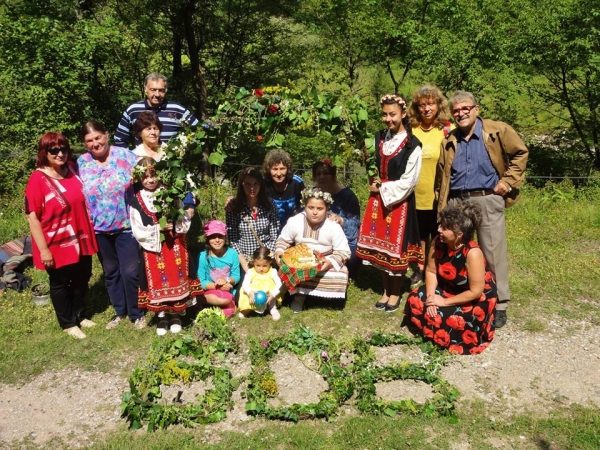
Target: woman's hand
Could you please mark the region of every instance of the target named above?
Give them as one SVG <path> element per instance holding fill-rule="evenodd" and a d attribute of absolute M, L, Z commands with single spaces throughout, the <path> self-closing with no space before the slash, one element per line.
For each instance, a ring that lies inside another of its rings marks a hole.
<path fill-rule="evenodd" d="M 234 212 L 235 202 L 235 198 L 231 196 L 230 196 L 226 199 L 224 208 L 227 213 L 232 213 Z"/>
<path fill-rule="evenodd" d="M 244 255 L 240 253 L 239 256 L 239 262 L 241 267 L 244 272 L 248 272 L 249 268 L 249 265 L 247 260 Z"/>
<path fill-rule="evenodd" d="M 276 253 L 275 256 L 275 261 L 277 265 L 277 266 L 281 266 L 281 254 Z"/>
<path fill-rule="evenodd" d="M 427 296 L 425 303 L 426 306 L 432 306 L 441 307 L 445 306 L 446 302 L 445 298 L 437 294 L 431 294 Z"/>
<path fill-rule="evenodd" d="M 163 231 L 172 231 L 173 229 L 173 224 L 170 222 L 169 222 L 163 227 Z"/>
<path fill-rule="evenodd" d="M 330 220 L 337 223 L 341 226 L 343 226 L 344 221 L 343 218 L 333 213 L 329 213 L 327 217 Z"/>
<path fill-rule="evenodd" d="M 322 264 L 321 262 L 320 271 L 327 271 L 333 268 L 333 264 L 327 259 L 326 258 Z"/>
<path fill-rule="evenodd" d="M 45 250 L 41 250 L 40 252 L 41 260 L 44 265 L 46 268 L 50 268 L 54 267 L 54 260 L 53 256 L 51 252 L 47 247 Z"/>
<path fill-rule="evenodd" d="M 437 315 L 437 306 L 432 305 L 427 307 L 427 314 L 431 317 L 433 318 L 434 317 Z"/>
<path fill-rule="evenodd" d="M 374 180 L 369 184 L 369 189 L 371 193 L 379 193 L 381 185 L 380 181 Z"/>

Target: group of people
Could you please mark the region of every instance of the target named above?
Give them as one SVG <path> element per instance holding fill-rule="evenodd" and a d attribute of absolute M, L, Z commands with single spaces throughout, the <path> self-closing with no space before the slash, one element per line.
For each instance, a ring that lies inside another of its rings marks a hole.
<path fill-rule="evenodd" d="M 187 254 L 186 237 L 197 203 L 191 193 L 181 200 L 184 217 L 163 227 L 152 198 L 161 187 L 153 165 L 163 157 L 160 144 L 178 133 L 182 120 L 195 125 L 199 121 L 182 105 L 166 100 L 167 80 L 162 74 L 150 74 L 145 81 L 146 100 L 132 104 L 123 114 L 111 147 L 107 128 L 93 120 L 83 125 L 81 133 L 87 152 L 72 162 L 69 143 L 60 133 L 46 133 L 39 141 L 37 166 L 25 190 L 25 210 L 31 229 L 35 267 L 48 271 L 52 301 L 60 326 L 73 338 L 86 338 L 82 328 L 94 326 L 85 309 L 85 297 L 92 270 L 91 256 L 98 252 L 109 298 L 116 312 L 106 327 L 112 330 L 128 317 L 138 329 L 146 327 L 145 310 L 156 312 L 158 335 L 181 331 L 181 316 L 196 303 L 220 307 L 226 316 L 270 313 L 273 320 L 279 320 L 283 295 L 291 295 L 291 308 L 296 314 L 303 309 L 306 296 L 344 299 L 349 279 L 355 278 L 362 264 L 371 265 L 382 272 L 383 293 L 374 308 L 388 312 L 398 311 L 408 269 L 412 268 L 411 289 L 405 308 L 405 322 L 425 337 L 458 354 L 483 352 L 493 338 L 494 330 L 506 324 L 509 299 L 504 210 L 517 200 L 528 156 L 527 148 L 512 128 L 504 123 L 479 119 L 479 105 L 471 93 L 459 91 L 448 101 L 436 86 L 422 86 L 415 91 L 409 108 L 404 97 L 392 93 L 381 98 L 382 120 L 387 127 L 375 135 L 375 157 L 379 175 L 369 179 L 369 198 L 361 222 L 361 209 L 356 195 L 337 180 L 336 167 L 326 158 L 312 165 L 313 187 L 306 189 L 302 179 L 294 174 L 290 155 L 278 148 L 267 153 L 262 169 L 247 167 L 239 174 L 236 195 L 225 203 L 226 221 L 210 220 L 203 225 L 207 248 L 197 258 Z M 287 249 L 301 244 L 309 248 L 315 259 L 311 267 L 296 268 L 283 257 Z"/>

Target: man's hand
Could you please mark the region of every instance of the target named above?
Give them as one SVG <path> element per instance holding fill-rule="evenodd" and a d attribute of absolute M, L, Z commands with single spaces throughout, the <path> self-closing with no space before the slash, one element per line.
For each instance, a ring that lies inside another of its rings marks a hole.
<path fill-rule="evenodd" d="M 507 183 L 503 181 L 499 181 L 497 185 L 495 186 L 493 190 L 496 195 L 504 196 L 508 194 L 511 190 L 510 186 Z"/>

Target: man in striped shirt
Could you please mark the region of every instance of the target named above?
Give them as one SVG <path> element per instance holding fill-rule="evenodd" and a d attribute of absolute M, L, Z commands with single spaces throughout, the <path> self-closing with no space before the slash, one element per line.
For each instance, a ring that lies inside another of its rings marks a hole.
<path fill-rule="evenodd" d="M 138 139 L 132 139 L 132 133 L 133 125 L 141 112 L 146 111 L 152 111 L 156 113 L 163 127 L 160 137 L 161 143 L 167 141 L 181 131 L 182 127 L 181 122 L 185 122 L 189 125 L 198 125 L 198 119 L 187 109 L 182 105 L 176 102 L 165 99 L 167 88 L 167 80 L 165 76 L 159 73 L 152 73 L 145 78 L 145 91 L 146 99 L 133 103 L 125 110 L 117 127 L 114 138 L 115 145 L 127 148 L 140 143 Z"/>

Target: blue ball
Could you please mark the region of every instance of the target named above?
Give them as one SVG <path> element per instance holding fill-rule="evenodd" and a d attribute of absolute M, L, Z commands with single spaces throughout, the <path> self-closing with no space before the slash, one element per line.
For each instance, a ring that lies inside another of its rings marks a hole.
<path fill-rule="evenodd" d="M 266 304 L 267 300 L 267 294 L 263 291 L 256 291 L 254 295 L 254 302 L 256 306 L 262 306 Z"/>

